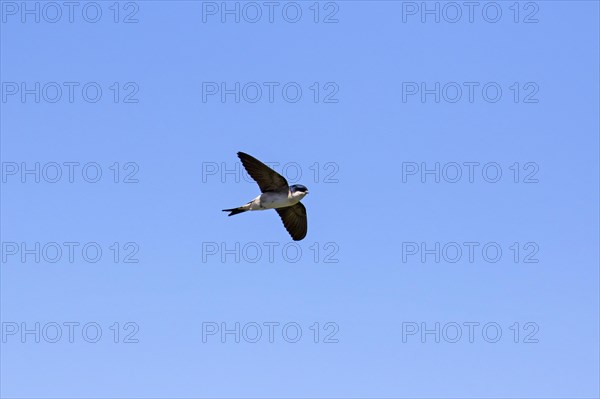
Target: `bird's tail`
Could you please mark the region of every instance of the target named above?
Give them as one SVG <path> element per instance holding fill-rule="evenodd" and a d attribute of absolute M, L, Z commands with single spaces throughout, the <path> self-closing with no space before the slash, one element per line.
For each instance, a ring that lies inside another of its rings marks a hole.
<path fill-rule="evenodd" d="M 244 207 L 240 207 L 236 208 L 228 209 L 221 210 L 225 212 L 230 212 L 228 216 L 231 216 L 248 211 L 248 209 L 244 209 Z"/>

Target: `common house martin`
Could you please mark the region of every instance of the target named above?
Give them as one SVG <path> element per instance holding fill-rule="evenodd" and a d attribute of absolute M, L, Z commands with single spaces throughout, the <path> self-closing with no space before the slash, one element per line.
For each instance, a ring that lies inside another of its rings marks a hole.
<path fill-rule="evenodd" d="M 238 152 L 237 154 L 249 175 L 255 180 L 259 187 L 262 194 L 258 196 L 246 204 L 236 208 L 228 209 L 224 209 L 225 212 L 230 212 L 228 216 L 234 215 L 248 211 L 253 211 L 271 209 L 275 209 L 279 215 L 286 229 L 294 241 L 299 241 L 305 238 L 307 231 L 307 216 L 306 209 L 300 201 L 308 194 L 308 190 L 305 186 L 298 184 L 289 186 L 287 180 L 278 173 L 257 159 L 243 152 Z"/>

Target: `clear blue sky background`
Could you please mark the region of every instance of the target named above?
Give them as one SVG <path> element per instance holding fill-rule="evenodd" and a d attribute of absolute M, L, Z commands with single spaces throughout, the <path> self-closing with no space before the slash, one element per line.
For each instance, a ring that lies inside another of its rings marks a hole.
<path fill-rule="evenodd" d="M 516 24 L 513 2 L 500 2 L 501 19 L 493 24 L 482 18 L 482 2 L 469 23 L 467 7 L 457 23 L 405 14 L 412 5 L 393 1 L 321 3 L 318 23 L 314 23 L 314 2 L 299 3 L 303 14 L 296 24 L 282 19 L 280 2 L 270 24 L 266 5 L 258 23 L 220 21 L 220 14 L 203 16 L 202 2 L 139 1 L 136 7 L 120 2 L 119 24 L 114 22 L 114 2 L 100 2 L 102 13 L 99 23 L 85 22 L 79 5 L 70 24 L 66 6 L 58 23 L 48 23 L 56 11 L 46 8 L 39 24 L 12 14 L 14 3 L 2 1 L 1 48 L 1 154 L 6 180 L 2 185 L 1 319 L 6 337 L 1 344 L 1 395 L 13 397 L 599 397 L 598 121 L 599 7 L 595 1 L 519 3 Z M 202 175 L 208 166 L 236 168 L 236 151 L 245 151 L 267 162 L 297 163 L 311 194 L 304 200 L 309 216 L 309 234 L 298 246 L 303 254 L 294 264 L 281 251 L 290 240 L 274 211 L 228 217 L 219 210 L 246 202 L 259 193 L 256 185 L 232 175 Z M 103 174 L 99 183 L 86 183 L 77 168 L 73 184 L 65 176 L 57 183 L 26 181 L 8 173 L 14 162 L 27 165 L 70 162 L 98 162 Z M 466 168 L 457 184 L 403 175 L 403 162 L 427 165 L 472 162 L 496 162 L 502 169 L 501 181 L 489 184 L 481 176 L 481 165 L 470 184 Z M 272 104 L 266 90 L 258 103 L 210 96 L 203 103 L 203 82 L 279 82 Z M 473 103 L 464 95 L 457 103 L 414 95 L 403 100 L 403 82 L 449 83 L 478 82 Z M 55 263 L 10 255 L 12 243 L 80 242 L 72 264 L 65 254 Z M 433 256 L 407 255 L 406 243 L 477 243 L 474 261 L 448 262 L 452 249 L 437 264 Z M 57 103 L 6 94 L 16 87 L 10 83 L 80 82 L 71 104 L 67 90 Z M 202 337 L 203 322 L 264 326 L 258 343 L 221 335 Z M 112 243 L 136 242 L 135 263 L 113 261 Z M 79 250 L 86 242 L 98 242 L 104 254 L 96 264 L 84 261 Z M 282 99 L 281 86 L 294 81 L 302 88 L 302 98 L 294 104 Z M 235 255 L 207 254 L 213 243 L 248 249 L 236 263 Z M 104 91 L 98 103 L 82 99 L 81 86 L 96 81 Z M 494 104 L 481 97 L 481 86 L 493 81 L 502 88 L 502 97 Z M 481 256 L 482 245 L 495 241 L 503 251 L 499 262 L 490 263 Z M 87 343 L 80 327 L 94 321 L 104 332 L 98 343 Z M 423 324 L 431 330 L 440 322 L 440 343 L 433 334 L 403 336 L 403 329 Z M 291 321 L 303 329 L 297 343 L 285 342 L 280 328 Z M 37 321 L 47 335 L 7 335 L 13 326 L 34 328 Z M 481 329 L 488 322 L 503 329 L 498 342 L 487 342 Z M 138 183 L 123 184 L 126 162 L 136 163 Z M 123 343 L 126 322 L 136 323 L 135 343 Z M 50 344 L 52 322 L 63 326 L 61 339 Z M 81 323 L 70 344 L 64 322 Z M 280 322 L 271 344 L 264 322 Z M 136 103 L 123 103 L 123 95 L 137 86 Z M 109 86 L 119 81 L 121 98 L 115 103 Z M 114 162 L 121 166 L 120 183 L 112 183 Z M 316 81 L 322 86 L 317 104 L 310 87 Z M 462 337 L 454 344 L 453 323 L 462 326 Z M 480 323 L 469 343 L 467 322 Z M 110 327 L 117 321 L 121 332 L 116 344 Z M 337 86 L 336 104 L 322 101 Z M 517 161 L 521 170 L 517 184 L 510 166 Z M 522 182 L 535 167 L 537 183 Z M 322 342 L 336 325 L 335 343 Z M 536 89 L 535 103 L 524 102 L 524 96 Z M 523 262 L 534 247 L 536 263 Z M 513 98 L 515 81 L 521 89 L 518 103 Z M 276 245 L 272 263 L 265 245 Z M 318 344 L 310 327 L 319 322 Z M 132 12 L 138 23 L 121 23 Z M 511 245 L 521 246 L 517 264 Z M 331 12 L 338 23 L 322 23 Z M 454 18 L 454 10 L 446 8 L 446 18 Z M 255 245 L 265 249 L 256 257 Z"/>

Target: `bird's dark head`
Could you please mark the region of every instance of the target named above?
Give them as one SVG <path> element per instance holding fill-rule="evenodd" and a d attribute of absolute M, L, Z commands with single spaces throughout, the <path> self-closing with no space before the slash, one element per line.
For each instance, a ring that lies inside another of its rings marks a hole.
<path fill-rule="evenodd" d="M 309 193 L 307 187 L 303 186 L 305 185 L 295 184 L 297 185 L 292 185 L 290 186 L 290 190 L 292 194 L 297 193 L 301 193 L 305 195 Z"/>

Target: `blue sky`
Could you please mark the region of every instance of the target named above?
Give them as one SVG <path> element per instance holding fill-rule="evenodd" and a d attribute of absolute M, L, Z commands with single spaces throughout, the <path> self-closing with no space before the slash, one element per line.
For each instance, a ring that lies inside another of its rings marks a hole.
<path fill-rule="evenodd" d="M 599 396 L 598 115 L 599 104 L 598 3 L 593 1 L 481 2 L 470 8 L 462 3 L 428 2 L 217 2 L 167 1 L 50 3 L 1 1 L 0 36 L 2 202 L 1 207 L 1 393 L 2 397 L 590 397 Z M 257 212 L 229 218 L 220 210 L 241 205 L 259 193 L 238 164 L 236 151 L 244 151 L 270 164 L 292 182 L 307 185 L 308 237 L 299 243 L 292 243 L 275 211 Z"/>

